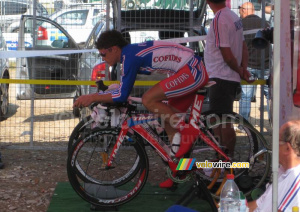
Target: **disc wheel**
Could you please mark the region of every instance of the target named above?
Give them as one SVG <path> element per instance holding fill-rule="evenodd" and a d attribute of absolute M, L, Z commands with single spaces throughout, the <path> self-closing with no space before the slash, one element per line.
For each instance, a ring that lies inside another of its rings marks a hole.
<path fill-rule="evenodd" d="M 125 203 L 133 199 L 141 190 L 146 182 L 149 170 L 148 158 L 142 143 L 134 138 L 126 139 L 123 141 L 118 150 L 113 149 L 116 139 L 119 135 L 119 131 L 114 129 L 105 129 L 101 130 L 94 130 L 90 135 L 83 138 L 79 137 L 72 147 L 71 153 L 69 155 L 67 165 L 67 169 L 69 180 L 73 188 L 77 193 L 81 197 L 86 201 L 96 206 L 103 207 L 114 207 Z M 108 160 L 113 150 L 115 151 L 113 160 L 111 166 L 107 166 Z"/>

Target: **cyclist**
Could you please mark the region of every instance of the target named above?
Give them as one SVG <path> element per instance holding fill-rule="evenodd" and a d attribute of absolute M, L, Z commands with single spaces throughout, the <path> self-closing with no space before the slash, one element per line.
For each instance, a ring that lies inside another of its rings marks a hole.
<path fill-rule="evenodd" d="M 103 59 L 108 65 L 113 66 L 118 63 L 121 63 L 121 82 L 118 89 L 98 94 L 98 93 L 80 96 L 75 102 L 73 107 L 84 107 L 88 106 L 93 102 L 101 102 L 105 103 L 122 102 L 126 101 L 133 87 L 137 74 L 150 74 L 155 72 L 169 75 L 169 77 L 161 81 L 148 90 L 142 97 L 142 102 L 147 109 L 151 112 L 162 116 L 164 123 L 164 127 L 168 135 L 169 139 L 173 144 L 173 138 L 175 133 L 179 132 L 180 146 L 174 157 L 181 158 L 191 148 L 199 133 L 199 129 L 185 123 L 184 118 L 176 115 L 179 112 L 185 112 L 191 105 L 197 90 L 205 85 L 209 79 L 201 57 L 195 55 L 193 50 L 176 43 L 161 41 L 148 41 L 143 43 L 133 44 L 129 44 L 124 38 L 121 33 L 115 30 L 110 30 L 102 33 L 95 43 L 98 50 Z M 173 180 L 169 179 L 159 185 L 162 187 L 171 187 L 173 184 Z M 168 100 L 168 104 L 163 103 L 163 100 Z"/>

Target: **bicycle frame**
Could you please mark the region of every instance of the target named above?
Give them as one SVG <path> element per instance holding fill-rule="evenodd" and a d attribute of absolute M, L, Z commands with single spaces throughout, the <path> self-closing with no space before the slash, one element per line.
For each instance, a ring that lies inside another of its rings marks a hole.
<path fill-rule="evenodd" d="M 173 173 L 176 173 L 177 163 L 172 158 L 167 152 L 169 148 L 161 139 L 157 133 L 153 131 L 153 130 L 147 123 L 151 121 L 155 120 L 155 116 L 152 114 L 141 114 L 137 115 L 133 115 L 128 117 L 122 124 L 120 133 L 114 146 L 111 154 L 109 157 L 106 168 L 108 168 L 112 165 L 112 161 L 113 161 L 119 148 L 124 140 L 127 133 L 133 130 L 146 140 L 157 152 L 164 161 L 167 162 Z M 199 128 L 200 123 L 203 127 L 204 125 L 200 120 L 200 116 L 204 98 L 204 95 L 197 93 L 194 100 L 189 118 L 189 123 L 193 125 L 194 127 Z M 224 153 L 220 147 L 209 138 L 205 134 L 201 129 L 202 127 L 200 127 L 199 137 L 217 152 L 224 157 L 225 161 L 230 161 L 229 157 Z"/>

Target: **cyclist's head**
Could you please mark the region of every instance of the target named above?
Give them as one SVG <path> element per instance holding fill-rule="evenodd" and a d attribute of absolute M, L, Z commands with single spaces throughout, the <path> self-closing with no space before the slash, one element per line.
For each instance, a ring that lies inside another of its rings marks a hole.
<path fill-rule="evenodd" d="M 122 48 L 128 44 L 128 43 L 119 31 L 115 30 L 109 30 L 102 33 L 101 34 L 95 43 L 97 49 L 106 49 L 110 48 L 114 46 L 117 46 L 122 49 Z"/>

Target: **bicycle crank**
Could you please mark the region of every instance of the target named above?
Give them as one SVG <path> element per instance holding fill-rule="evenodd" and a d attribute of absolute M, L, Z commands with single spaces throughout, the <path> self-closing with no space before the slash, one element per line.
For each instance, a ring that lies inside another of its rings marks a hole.
<path fill-rule="evenodd" d="M 176 175 L 174 178 L 173 173 L 171 169 L 169 168 L 171 167 L 167 167 L 167 175 L 173 182 L 178 183 L 184 183 L 188 181 L 192 178 L 192 173 L 186 174 L 185 175 L 181 177 L 180 175 L 180 177 Z"/>

